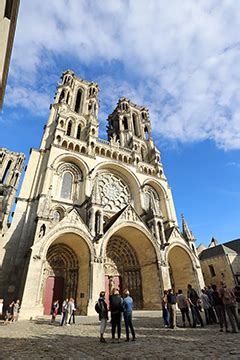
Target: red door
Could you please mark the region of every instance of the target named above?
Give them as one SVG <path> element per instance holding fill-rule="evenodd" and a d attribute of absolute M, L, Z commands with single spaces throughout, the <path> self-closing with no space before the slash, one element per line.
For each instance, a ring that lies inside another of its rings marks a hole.
<path fill-rule="evenodd" d="M 122 295 L 122 281 L 121 276 L 110 276 L 106 275 L 105 278 L 105 299 L 108 305 L 109 305 L 109 296 L 111 295 L 110 292 L 110 287 L 112 288 L 119 289 L 120 294 Z"/>
<path fill-rule="evenodd" d="M 48 277 L 46 281 L 45 291 L 44 298 L 44 314 L 48 316 L 51 312 L 52 303 L 56 300 L 59 300 L 60 308 L 63 300 L 64 280 L 62 277 Z"/>

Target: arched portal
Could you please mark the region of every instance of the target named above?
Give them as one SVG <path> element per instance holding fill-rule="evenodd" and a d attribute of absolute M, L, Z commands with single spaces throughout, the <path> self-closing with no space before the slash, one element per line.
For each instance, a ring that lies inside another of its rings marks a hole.
<path fill-rule="evenodd" d="M 134 307 L 140 309 L 160 309 L 160 298 L 161 290 L 160 275 L 158 265 L 158 252 L 151 240 L 146 233 L 140 226 L 129 224 L 129 226 L 120 226 L 110 236 L 106 245 L 105 254 L 106 263 L 105 264 L 105 288 L 107 292 L 114 286 L 120 287 L 120 290 L 129 289 L 134 301 L 135 305 Z M 110 284 L 113 280 L 115 284 Z"/>
<path fill-rule="evenodd" d="M 60 306 L 63 299 L 72 297 L 78 305 L 77 311 L 79 314 L 86 315 L 87 311 L 90 293 L 89 283 L 90 279 L 90 249 L 88 244 L 83 238 L 76 234 L 71 232 L 67 232 L 60 235 L 52 242 L 46 253 L 41 279 L 41 296 L 43 303 L 45 314 L 49 314 L 51 309 L 50 306 L 54 300 L 60 300 Z"/>
<path fill-rule="evenodd" d="M 142 287 L 140 267 L 136 253 L 133 248 L 126 240 L 121 238 L 113 237 L 108 243 L 107 247 L 106 258 L 105 266 L 106 288 L 107 293 L 111 293 L 112 287 L 119 287 L 121 292 L 124 289 L 128 289 L 131 295 L 134 299 L 135 309 L 141 309 L 143 305 Z"/>
<path fill-rule="evenodd" d="M 187 290 L 187 286 L 190 282 L 194 288 L 198 288 L 197 280 L 194 268 L 193 262 L 186 250 L 179 246 L 175 246 L 169 250 L 168 258 L 169 266 L 170 277 L 172 288 L 177 292 L 181 288 L 185 294 Z"/>
<path fill-rule="evenodd" d="M 44 314 L 50 314 L 52 302 L 59 299 L 60 305 L 64 298 L 72 298 L 76 299 L 77 293 L 78 275 L 79 269 L 77 257 L 74 251 L 66 245 L 62 244 L 58 244 L 50 247 L 47 254 L 47 263 L 45 268 L 47 271 L 47 275 L 45 288 L 44 295 Z"/>

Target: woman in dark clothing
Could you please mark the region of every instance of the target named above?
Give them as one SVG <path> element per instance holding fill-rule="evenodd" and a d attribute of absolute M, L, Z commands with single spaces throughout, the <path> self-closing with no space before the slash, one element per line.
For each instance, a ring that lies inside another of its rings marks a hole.
<path fill-rule="evenodd" d="M 108 317 L 108 310 L 107 305 L 105 301 L 105 291 L 101 291 L 100 294 L 98 301 L 99 314 L 100 326 L 100 342 L 104 342 L 105 343 L 106 341 L 104 337 L 104 333 L 106 328 Z"/>

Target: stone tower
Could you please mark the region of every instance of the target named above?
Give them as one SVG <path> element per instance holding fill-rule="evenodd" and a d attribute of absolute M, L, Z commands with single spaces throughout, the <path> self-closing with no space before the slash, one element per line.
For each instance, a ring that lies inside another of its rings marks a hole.
<path fill-rule="evenodd" d="M 79 314 L 91 314 L 94 310 L 94 305 L 100 291 L 104 288 L 108 297 L 114 286 L 121 290 L 128 288 L 138 309 L 158 309 L 161 303 L 160 298 L 162 291 L 171 287 L 186 289 L 187 283 L 192 283 L 195 288 L 199 289 L 204 285 L 198 257 L 192 247 L 192 240 L 186 239 L 179 230 L 171 191 L 164 173 L 159 151 L 152 138 L 149 114 L 147 108 L 134 104 L 124 97 L 119 100 L 116 108 L 108 118 L 108 141 L 98 138 L 99 121 L 98 116 L 99 104 L 98 95 L 99 89 L 96 83 L 80 79 L 70 69 L 62 74 L 44 132 L 40 150 L 32 149 L 27 170 L 17 204 L 10 234 L 6 240 L 6 253 L 3 260 L 3 271 L 7 267 L 9 283 L 22 300 L 22 317 L 28 317 L 50 312 L 52 301 L 58 298 L 61 302 L 65 296 L 76 298 Z M 12 256 L 13 250 L 15 254 L 13 261 Z"/>
<path fill-rule="evenodd" d="M 6 149 L 0 148 L 0 234 L 4 235 L 7 230 L 8 226 L 8 221 L 19 184 L 21 172 L 22 172 L 25 157 L 23 153 L 18 153 L 9 151 Z"/>

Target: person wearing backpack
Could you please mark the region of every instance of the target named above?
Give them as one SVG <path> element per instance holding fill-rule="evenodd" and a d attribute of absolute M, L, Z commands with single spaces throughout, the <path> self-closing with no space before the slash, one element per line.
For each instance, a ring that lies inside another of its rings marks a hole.
<path fill-rule="evenodd" d="M 238 333 L 237 329 L 240 330 L 240 324 L 236 311 L 236 298 L 233 291 L 231 289 L 227 288 L 227 285 L 223 282 L 220 284 L 222 285 L 219 291 L 220 298 L 222 299 L 224 306 L 225 309 L 229 319 L 232 329 L 232 333 Z"/>
<path fill-rule="evenodd" d="M 106 343 L 106 341 L 104 337 L 104 333 L 107 325 L 108 317 L 108 310 L 107 305 L 105 301 L 105 291 L 101 291 L 99 297 L 99 298 L 95 306 L 95 309 L 98 314 L 99 314 L 100 326 L 100 342 L 105 343 Z"/>

